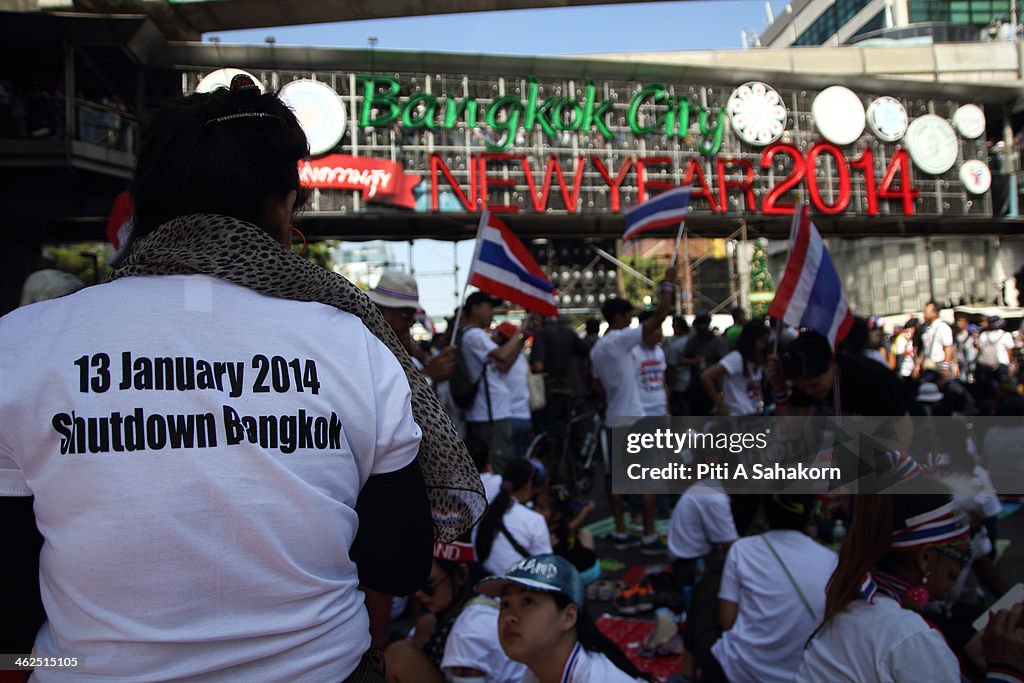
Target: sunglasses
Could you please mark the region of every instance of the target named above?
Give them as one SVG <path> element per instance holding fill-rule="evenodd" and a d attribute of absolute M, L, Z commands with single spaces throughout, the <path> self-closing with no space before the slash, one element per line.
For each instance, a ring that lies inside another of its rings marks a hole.
<path fill-rule="evenodd" d="M 436 582 L 432 582 L 428 579 L 426 583 L 417 591 L 427 597 L 433 597 L 438 589 L 449 577 L 446 575 Z"/>
<path fill-rule="evenodd" d="M 959 565 L 961 569 L 967 567 L 971 562 L 973 555 L 969 544 L 955 544 L 951 545 L 940 546 L 936 548 L 939 553 L 951 559 Z"/>

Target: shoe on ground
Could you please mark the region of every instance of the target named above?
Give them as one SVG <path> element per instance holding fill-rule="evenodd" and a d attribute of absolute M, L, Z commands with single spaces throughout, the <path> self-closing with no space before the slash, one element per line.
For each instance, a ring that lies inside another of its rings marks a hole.
<path fill-rule="evenodd" d="M 626 533 L 621 535 L 617 534 L 613 534 L 612 538 L 613 542 L 613 547 L 617 550 L 621 551 L 643 546 L 642 538 Z"/>
<path fill-rule="evenodd" d="M 640 552 L 645 555 L 657 556 L 666 554 L 668 549 L 666 545 L 658 538 L 656 538 L 649 542 L 640 542 Z"/>
<path fill-rule="evenodd" d="M 613 601 L 624 587 L 621 581 L 609 580 L 598 580 L 597 599 L 602 602 Z"/>
<path fill-rule="evenodd" d="M 636 600 L 635 605 L 635 613 L 639 614 L 649 612 L 654 609 L 654 590 L 647 581 L 637 585 L 637 589 L 634 595 Z"/>

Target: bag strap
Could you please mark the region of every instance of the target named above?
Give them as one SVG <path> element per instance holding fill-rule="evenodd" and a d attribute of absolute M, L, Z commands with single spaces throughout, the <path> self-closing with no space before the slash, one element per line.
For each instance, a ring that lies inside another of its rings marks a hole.
<path fill-rule="evenodd" d="M 528 557 L 532 554 L 515 540 L 507 529 L 502 518 L 499 523 L 498 530 L 502 533 L 512 546 L 515 551 L 524 557 Z"/>
<path fill-rule="evenodd" d="M 483 380 L 485 397 L 488 413 L 488 423 L 494 423 L 489 386 L 489 381 L 487 377 L 487 360 L 485 357 L 481 378 Z"/>
<path fill-rule="evenodd" d="M 815 612 L 809 601 L 791 573 L 787 566 L 766 536 L 763 533 L 760 537 L 764 542 L 782 567 L 789 580 L 797 592 L 803 604 L 814 621 L 818 620 Z"/>

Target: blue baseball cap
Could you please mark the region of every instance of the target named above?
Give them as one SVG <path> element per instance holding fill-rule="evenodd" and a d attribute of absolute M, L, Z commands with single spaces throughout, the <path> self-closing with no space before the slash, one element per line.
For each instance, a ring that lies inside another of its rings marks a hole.
<path fill-rule="evenodd" d="M 578 606 L 582 607 L 584 602 L 584 585 L 578 572 L 572 564 L 564 558 L 553 554 L 543 554 L 525 558 L 512 565 L 504 575 L 491 576 L 483 579 L 476 586 L 477 591 L 486 595 L 498 597 L 508 584 L 516 584 L 538 591 L 563 594 Z"/>

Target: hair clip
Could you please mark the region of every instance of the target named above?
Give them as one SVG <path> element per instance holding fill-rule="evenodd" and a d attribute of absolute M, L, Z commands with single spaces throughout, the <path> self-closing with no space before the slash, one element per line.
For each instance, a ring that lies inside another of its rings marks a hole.
<path fill-rule="evenodd" d="M 245 74 L 236 74 L 230 81 L 229 91 L 233 92 L 246 89 L 259 89 L 259 86 L 255 83 L 251 77 Z"/>
<path fill-rule="evenodd" d="M 279 120 L 283 120 L 279 116 L 264 112 L 242 112 L 218 117 L 209 120 L 205 122 L 204 126 L 217 123 L 221 123 L 233 120 L 249 118 L 271 118 Z"/>

